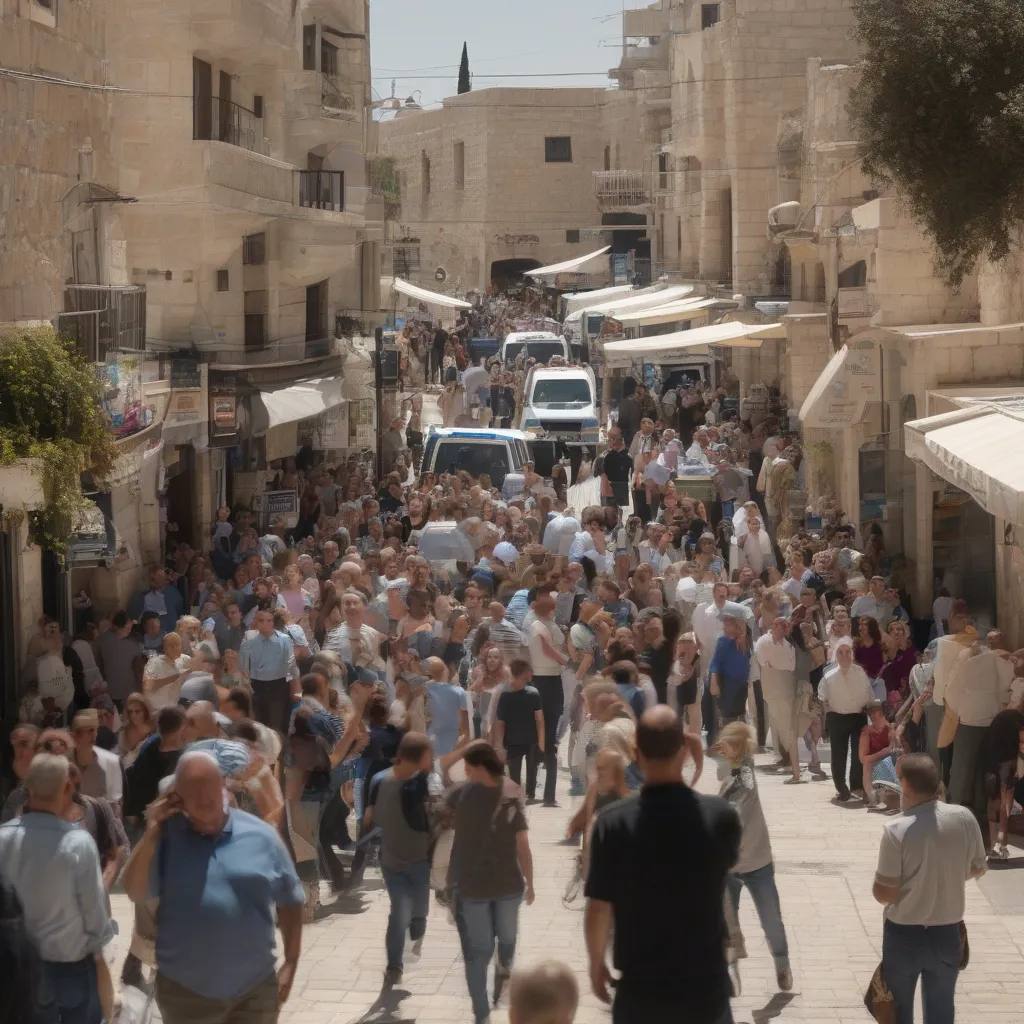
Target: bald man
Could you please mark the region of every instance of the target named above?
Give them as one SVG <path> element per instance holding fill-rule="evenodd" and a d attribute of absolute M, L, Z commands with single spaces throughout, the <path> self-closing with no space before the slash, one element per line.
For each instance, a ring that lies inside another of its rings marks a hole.
<path fill-rule="evenodd" d="M 218 762 L 204 751 L 186 751 L 177 764 L 172 792 L 149 807 L 144 838 L 132 855 L 124 876 L 125 889 L 135 902 L 150 898 L 161 899 L 156 948 L 156 998 L 165 1024 L 192 1024 L 197 1020 L 215 1020 L 230 1024 L 277 1021 L 278 1008 L 289 996 L 300 952 L 304 893 L 291 858 L 274 829 L 257 817 L 229 807 Z M 275 946 L 275 913 L 282 934 L 284 963 L 276 969 Z M 162 870 L 152 871 L 155 856 Z"/>
<path fill-rule="evenodd" d="M 422 667 L 431 680 L 425 685 L 429 724 L 427 730 L 435 757 L 442 757 L 470 739 L 471 697 L 468 691 L 448 681 L 448 670 L 441 658 L 431 657 L 424 662 Z"/>

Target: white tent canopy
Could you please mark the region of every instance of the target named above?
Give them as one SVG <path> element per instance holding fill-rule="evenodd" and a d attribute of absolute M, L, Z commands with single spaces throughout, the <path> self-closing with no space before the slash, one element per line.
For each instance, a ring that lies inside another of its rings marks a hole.
<path fill-rule="evenodd" d="M 567 293 L 562 296 L 565 306 L 566 315 L 577 312 L 598 301 L 606 301 L 615 297 L 624 298 L 633 291 L 632 285 L 620 285 L 591 291 Z"/>
<path fill-rule="evenodd" d="M 604 343 L 605 365 L 611 368 L 628 367 L 633 361 L 648 360 L 666 360 L 685 353 L 689 350 L 708 345 L 719 345 L 727 347 L 758 348 L 762 344 L 758 334 L 780 328 L 781 324 L 746 324 L 730 322 L 645 338 L 610 341 Z"/>
<path fill-rule="evenodd" d="M 601 314 L 617 318 L 621 314 L 649 309 L 661 305 L 682 300 L 694 291 L 694 286 L 675 286 L 644 294 L 634 294 L 621 299 L 615 299 L 585 307 L 579 314 Z"/>
<path fill-rule="evenodd" d="M 578 270 L 589 261 L 603 255 L 609 251 L 612 246 L 609 245 L 583 256 L 556 264 L 538 268 L 526 272 L 526 276 L 530 277 L 553 276 Z"/>
<path fill-rule="evenodd" d="M 252 400 L 252 429 L 255 434 L 275 427 L 320 415 L 344 402 L 342 379 L 333 377 L 306 381 L 289 387 L 272 391 L 261 391 Z"/>
<path fill-rule="evenodd" d="M 686 299 L 628 313 L 616 318 L 626 327 L 635 327 L 673 322 L 687 319 L 688 315 L 697 314 L 718 304 L 722 300 L 714 299 Z"/>
<path fill-rule="evenodd" d="M 472 308 L 472 303 L 449 296 L 433 292 L 415 285 L 400 278 L 395 278 L 392 286 L 394 291 L 426 304 L 455 309 L 467 309 Z"/>

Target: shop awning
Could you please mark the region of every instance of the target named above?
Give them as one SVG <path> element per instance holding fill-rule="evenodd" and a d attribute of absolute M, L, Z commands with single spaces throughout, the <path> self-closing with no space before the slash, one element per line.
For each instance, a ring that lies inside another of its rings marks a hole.
<path fill-rule="evenodd" d="M 525 276 L 531 277 L 554 276 L 579 270 L 584 265 L 590 261 L 607 253 L 612 246 L 609 245 L 581 257 L 528 271 Z"/>
<path fill-rule="evenodd" d="M 283 389 L 260 392 L 252 398 L 252 434 L 259 434 L 275 427 L 318 416 L 345 401 L 342 390 L 343 382 L 341 378 L 326 378 L 306 381 Z"/>
<path fill-rule="evenodd" d="M 596 302 L 609 300 L 615 297 L 624 298 L 633 291 L 632 285 L 621 285 L 584 292 L 565 293 L 562 297 L 566 314 L 567 315 L 583 309 Z"/>
<path fill-rule="evenodd" d="M 780 328 L 779 324 L 760 325 L 736 323 L 723 323 L 668 334 L 644 338 L 604 342 L 604 355 L 606 365 L 613 368 L 629 366 L 633 361 L 648 360 L 666 360 L 675 355 L 681 355 L 692 349 L 709 345 L 729 347 L 760 348 L 763 333 Z"/>
<path fill-rule="evenodd" d="M 718 304 L 720 299 L 685 299 L 677 302 L 672 302 L 642 310 L 624 314 L 616 318 L 626 327 L 636 327 L 670 323 L 687 319 L 690 315 L 698 314 Z"/>
<path fill-rule="evenodd" d="M 967 493 L 991 514 L 1016 524 L 1024 525 L 1024 414 L 1001 409 L 996 404 L 981 403 L 972 407 L 905 423 L 905 450 L 909 457 L 929 467 L 933 472 Z"/>
<path fill-rule="evenodd" d="M 425 304 L 455 309 L 467 309 L 472 308 L 472 303 L 422 288 L 400 278 L 394 278 L 392 285 L 394 291 Z"/>
<path fill-rule="evenodd" d="M 873 346 L 851 349 L 844 345 L 832 358 L 819 376 L 801 407 L 799 417 L 805 427 L 834 428 L 855 424 L 861 420 L 867 402 L 878 400 L 878 349 Z"/>

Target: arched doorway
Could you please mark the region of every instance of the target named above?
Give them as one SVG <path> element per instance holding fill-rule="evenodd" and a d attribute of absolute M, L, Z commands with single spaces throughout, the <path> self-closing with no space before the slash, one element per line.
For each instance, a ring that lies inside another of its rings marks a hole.
<path fill-rule="evenodd" d="M 503 290 L 514 284 L 521 282 L 524 274 L 543 265 L 538 260 L 530 258 L 510 258 L 506 259 L 493 261 L 491 265 L 490 278 L 492 285 L 499 290 Z"/>

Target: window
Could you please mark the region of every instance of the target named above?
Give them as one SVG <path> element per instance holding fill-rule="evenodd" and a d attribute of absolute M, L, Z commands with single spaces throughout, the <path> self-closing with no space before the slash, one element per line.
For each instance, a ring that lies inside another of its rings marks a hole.
<path fill-rule="evenodd" d="M 716 3 L 706 4 L 701 4 L 701 29 L 704 30 L 713 26 L 719 22 L 720 18 L 720 4 Z"/>
<path fill-rule="evenodd" d="M 315 24 L 303 26 L 303 38 L 302 43 L 303 51 L 303 70 L 310 71 L 316 71 L 316 50 L 317 28 Z"/>
<path fill-rule="evenodd" d="M 339 50 L 337 46 L 325 40 L 321 39 L 321 64 L 320 69 L 323 74 L 332 78 L 337 78 L 339 71 Z"/>
<path fill-rule="evenodd" d="M 421 151 L 421 172 L 422 194 L 424 200 L 428 197 L 431 191 L 431 165 L 430 160 L 425 151 Z"/>
<path fill-rule="evenodd" d="M 588 380 L 568 378 L 570 379 L 558 379 L 536 380 L 533 390 L 531 404 L 535 406 L 555 407 L 560 406 L 579 406 L 593 404 L 593 398 Z"/>
<path fill-rule="evenodd" d="M 229 277 L 229 269 L 218 269 L 216 277 L 218 292 L 226 292 L 230 290 Z"/>
<path fill-rule="evenodd" d="M 195 57 L 193 63 L 193 140 L 209 140 L 213 138 L 213 104 L 212 81 L 212 65 Z"/>
<path fill-rule="evenodd" d="M 261 95 L 254 95 L 253 100 L 253 111 L 254 117 L 262 119 L 264 116 L 264 97 Z"/>
<path fill-rule="evenodd" d="M 509 470 L 509 453 L 505 443 L 468 443 L 461 440 L 446 440 L 439 442 L 434 468 L 434 473 L 466 471 L 473 477 L 477 477 L 482 473 L 489 473 L 493 485 L 500 488 Z"/>
<path fill-rule="evenodd" d="M 453 177 L 455 189 L 460 190 L 464 189 L 465 183 L 465 143 L 460 141 L 453 144 Z"/>
<path fill-rule="evenodd" d="M 264 348 L 268 340 L 267 309 L 267 293 L 264 289 L 257 291 L 248 291 L 244 293 L 244 341 L 246 350 L 256 350 Z"/>
<path fill-rule="evenodd" d="M 579 229 L 567 229 L 565 235 L 565 240 L 567 244 L 578 244 L 580 241 L 580 233 Z"/>
<path fill-rule="evenodd" d="M 264 265 L 266 257 L 265 233 L 259 233 L 243 237 L 243 265 Z"/>
<path fill-rule="evenodd" d="M 603 169 L 607 171 L 611 170 L 611 148 L 609 144 L 604 147 L 603 162 Z"/>
<path fill-rule="evenodd" d="M 681 255 L 682 249 L 682 223 L 681 218 L 677 218 L 677 254 Z"/>
<path fill-rule="evenodd" d="M 52 13 L 55 9 L 55 0 L 34 0 L 36 5 Z"/>
<path fill-rule="evenodd" d="M 571 137 L 545 137 L 545 163 L 572 163 Z"/>

